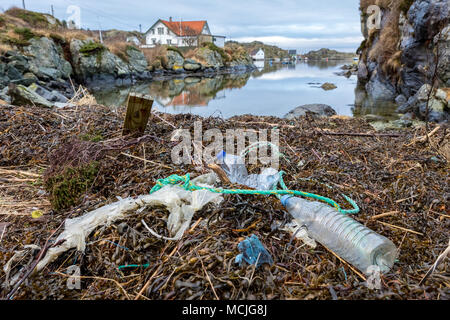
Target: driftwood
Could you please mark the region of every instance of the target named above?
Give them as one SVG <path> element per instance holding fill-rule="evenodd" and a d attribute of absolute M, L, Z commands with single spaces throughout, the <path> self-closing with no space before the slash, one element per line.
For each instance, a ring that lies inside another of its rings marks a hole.
<path fill-rule="evenodd" d="M 141 95 L 132 93 L 128 95 L 127 107 L 127 111 L 123 131 L 123 135 L 126 135 L 135 133 L 144 134 L 151 112 L 153 101 L 148 95 Z"/>

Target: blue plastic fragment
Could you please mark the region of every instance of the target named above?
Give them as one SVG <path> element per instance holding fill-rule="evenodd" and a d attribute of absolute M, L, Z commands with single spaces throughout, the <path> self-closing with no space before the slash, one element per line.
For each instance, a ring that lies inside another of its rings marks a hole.
<path fill-rule="evenodd" d="M 256 235 L 252 235 L 238 244 L 238 248 L 241 253 L 235 259 L 235 263 L 239 264 L 240 267 L 244 261 L 251 265 L 256 265 L 257 268 L 264 264 L 268 264 L 273 265 L 273 260 L 270 254 L 262 244 Z"/>

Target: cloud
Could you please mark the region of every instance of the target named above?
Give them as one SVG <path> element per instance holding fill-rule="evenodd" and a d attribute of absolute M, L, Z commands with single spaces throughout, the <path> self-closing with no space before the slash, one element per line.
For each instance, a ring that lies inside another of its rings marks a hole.
<path fill-rule="evenodd" d="M 358 4 L 358 0 L 322 0 L 318 1 L 302 0 L 232 0 L 222 1 L 200 0 L 166 0 L 161 6 L 155 1 L 131 0 L 105 0 L 101 1 L 83 0 L 26 0 L 27 9 L 49 13 L 51 4 L 53 5 L 56 17 L 62 20 L 68 17 L 66 10 L 69 5 L 78 5 L 81 9 L 82 27 L 92 29 L 112 29 L 139 30 L 139 24 L 144 32 L 159 18 L 168 19 L 171 15 L 174 19 L 193 20 L 207 19 L 213 33 L 225 36 L 230 39 L 256 39 L 269 41 L 273 44 L 286 48 L 342 47 L 356 50 L 361 40 L 360 22 Z M 14 5 L 20 7 L 23 2 L 19 0 L 2 0 L 1 6 L 6 9 Z"/>

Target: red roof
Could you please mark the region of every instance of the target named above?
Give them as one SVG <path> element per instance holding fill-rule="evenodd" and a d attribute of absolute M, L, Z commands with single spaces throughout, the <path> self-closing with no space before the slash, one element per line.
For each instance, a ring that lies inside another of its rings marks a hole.
<path fill-rule="evenodd" d="M 169 29 L 177 35 L 180 36 L 197 36 L 201 34 L 204 27 L 207 21 L 171 21 L 161 20 Z"/>

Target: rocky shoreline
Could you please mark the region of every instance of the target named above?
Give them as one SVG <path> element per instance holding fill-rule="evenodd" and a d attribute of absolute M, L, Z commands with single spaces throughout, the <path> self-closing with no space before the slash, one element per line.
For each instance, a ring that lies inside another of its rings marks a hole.
<path fill-rule="evenodd" d="M 7 51 L 0 59 L 0 99 L 5 103 L 18 105 L 33 104 L 47 107 L 51 105 L 67 103 L 73 96 L 78 85 L 83 85 L 90 89 L 129 85 L 146 81 L 176 78 L 197 77 L 208 77 L 223 74 L 250 72 L 256 69 L 251 58 L 241 52 L 239 57 L 231 57 L 229 61 L 225 61 L 216 47 L 202 47 L 197 49 L 193 58 L 187 59 L 175 48 L 168 48 L 165 55 L 158 60 L 159 64 L 149 65 L 146 57 L 142 51 L 135 47 L 130 45 L 125 48 L 123 55 L 119 56 L 114 54 L 107 48 L 93 39 L 73 39 L 69 42 L 55 37 L 37 37 L 30 40 L 29 45 L 19 49 Z"/>
<path fill-rule="evenodd" d="M 448 122 L 450 118 L 449 108 L 450 88 L 450 29 L 448 25 L 450 20 L 449 5 L 447 0 L 415 0 L 411 1 L 397 1 L 387 4 L 381 4 L 381 29 L 368 29 L 368 22 L 369 16 L 366 12 L 367 2 L 361 1 L 361 22 L 362 32 L 365 39 L 358 50 L 360 57 L 357 73 L 358 77 L 357 104 L 366 104 L 362 106 L 370 109 L 374 105 L 386 103 L 396 103 L 399 107 L 396 111 L 403 114 L 404 119 L 419 119 L 437 122 Z"/>

